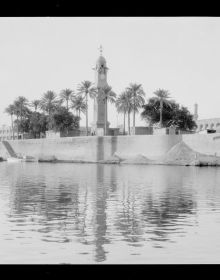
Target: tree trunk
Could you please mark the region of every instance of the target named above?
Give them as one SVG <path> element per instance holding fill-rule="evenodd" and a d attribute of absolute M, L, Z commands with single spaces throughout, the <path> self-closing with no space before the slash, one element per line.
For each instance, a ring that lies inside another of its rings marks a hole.
<path fill-rule="evenodd" d="M 79 130 L 80 128 L 80 108 L 78 111 L 79 123 Z"/>
<path fill-rule="evenodd" d="M 23 134 L 22 121 L 22 106 L 20 109 L 20 118 L 21 132 L 21 140 L 23 138 Z"/>
<path fill-rule="evenodd" d="M 135 94 L 134 92 L 133 103 L 133 133 L 135 136 Z"/>
<path fill-rule="evenodd" d="M 135 110 L 133 110 L 133 133 L 135 136 Z"/>
<path fill-rule="evenodd" d="M 125 135 L 125 111 L 124 114 L 124 124 L 123 135 Z"/>
<path fill-rule="evenodd" d="M 12 137 L 14 141 L 14 132 L 13 119 L 13 115 L 11 113 L 11 119 L 12 133 Z"/>
<path fill-rule="evenodd" d="M 160 103 L 160 128 L 162 128 L 162 115 L 163 105 L 163 101 L 161 98 Z"/>
<path fill-rule="evenodd" d="M 130 112 L 128 112 L 128 135 L 130 135 Z"/>
<path fill-rule="evenodd" d="M 48 114 L 49 118 L 48 123 L 48 130 L 51 130 L 51 114 L 49 109 Z"/>
<path fill-rule="evenodd" d="M 86 134 L 88 137 L 88 95 L 86 92 Z"/>
<path fill-rule="evenodd" d="M 69 110 L 68 102 L 68 98 L 67 100 L 67 105 L 66 103 L 67 111 Z"/>
<path fill-rule="evenodd" d="M 19 132 L 18 119 L 18 114 L 17 116 L 17 141 L 19 138 Z"/>
<path fill-rule="evenodd" d="M 21 121 L 22 135 L 22 139 L 24 139 L 24 134 L 23 121 L 23 108 L 21 105 Z"/>
<path fill-rule="evenodd" d="M 67 130 L 67 138 L 69 135 L 69 125 L 66 130 Z"/>

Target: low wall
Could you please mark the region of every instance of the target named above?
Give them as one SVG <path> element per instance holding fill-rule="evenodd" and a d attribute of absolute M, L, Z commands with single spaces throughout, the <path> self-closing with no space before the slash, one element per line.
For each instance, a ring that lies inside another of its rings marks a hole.
<path fill-rule="evenodd" d="M 146 157 L 151 159 L 155 159 L 161 156 L 166 153 L 169 149 L 179 142 L 181 141 L 181 136 L 176 135 L 172 137 L 168 135 L 163 135 L 159 136 L 155 135 L 134 135 L 132 136 L 124 136 L 118 137 L 118 140 L 116 153 L 119 157 L 126 158 L 132 157 L 136 155 L 142 155 Z"/>
<path fill-rule="evenodd" d="M 175 145 L 183 140 L 190 148 L 197 152 L 209 155 L 220 155 L 220 134 L 198 135 L 145 135 L 123 136 L 111 136 L 99 137 L 95 136 L 81 137 L 70 137 L 55 139 L 38 139 L 16 140 L 7 141 L 13 150 L 18 154 L 32 156 L 36 158 L 54 156 L 59 160 L 75 161 L 94 162 L 105 160 L 115 154 L 122 158 L 128 158 L 139 155 L 143 156 L 150 159 L 156 159 L 162 156 Z M 6 148 L 0 141 L 0 156 L 4 158 L 8 156 Z"/>
<path fill-rule="evenodd" d="M 135 127 L 135 135 L 153 135 L 153 127 Z M 131 134 L 134 135 L 133 131 L 133 127 L 131 127 Z"/>
<path fill-rule="evenodd" d="M 212 134 L 189 134 L 181 135 L 184 142 L 192 149 L 200 153 L 206 154 L 209 155 L 213 155 L 220 156 L 220 133 L 214 133 Z"/>

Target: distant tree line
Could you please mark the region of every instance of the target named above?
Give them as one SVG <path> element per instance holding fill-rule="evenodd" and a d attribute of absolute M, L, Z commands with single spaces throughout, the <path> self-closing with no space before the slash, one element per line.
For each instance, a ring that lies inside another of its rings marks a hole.
<path fill-rule="evenodd" d="M 68 132 L 69 129 L 78 129 L 80 119 L 79 112 L 85 112 L 86 106 L 84 100 L 80 99 L 80 97 L 75 95 L 73 91 L 69 89 L 65 89 L 60 92 L 59 96 L 53 91 L 48 91 L 44 93 L 41 99 L 37 99 L 29 102 L 25 96 L 20 96 L 11 104 L 4 111 L 11 116 L 11 125 L 14 133 L 15 127 L 18 135 L 26 133 L 30 133 L 33 138 L 39 138 L 41 133 L 45 133 L 48 129 L 49 130 Z M 75 109 L 74 114 L 70 111 Z M 77 103 L 77 111 L 75 107 Z"/>
<path fill-rule="evenodd" d="M 69 88 L 61 90 L 59 94 L 50 90 L 44 93 L 40 99 L 32 100 L 30 103 L 24 96 L 20 96 L 4 110 L 11 116 L 11 123 L 13 134 L 16 127 L 17 135 L 26 133 L 30 133 L 33 138 L 39 138 L 41 133 L 45 134 L 47 130 L 61 131 L 68 135 L 69 130 L 79 129 L 80 124 L 81 114 L 85 114 L 86 118 L 86 135 L 88 135 L 88 98 L 96 98 L 99 90 L 89 81 L 83 81 L 78 86 L 76 92 Z M 150 98 L 145 104 L 145 93 L 141 84 L 131 83 L 122 93 L 117 96 L 110 85 L 99 89 L 105 105 L 105 136 L 107 133 L 107 115 L 108 113 L 107 106 L 109 102 L 115 104 L 117 111 L 123 115 L 123 132 L 125 135 L 125 124 L 127 115 L 128 134 L 131 134 L 130 116 L 133 115 L 133 129 L 135 129 L 135 123 L 136 115 L 142 108 L 141 117 L 151 125 L 158 123 L 160 127 L 166 126 L 175 125 L 181 129 L 194 129 L 196 125 L 191 114 L 186 107 L 181 106 L 173 100 L 169 100 L 170 96 L 167 90 L 160 89 L 154 92 L 155 96 Z"/>

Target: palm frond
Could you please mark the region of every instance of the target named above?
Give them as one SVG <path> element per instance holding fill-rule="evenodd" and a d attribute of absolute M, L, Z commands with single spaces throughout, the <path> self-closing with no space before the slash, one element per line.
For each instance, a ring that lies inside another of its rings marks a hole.
<path fill-rule="evenodd" d="M 161 89 L 159 89 L 154 92 L 154 93 L 157 97 L 157 98 L 165 100 L 165 99 L 169 99 L 170 98 L 170 94 L 167 90 Z"/>
<path fill-rule="evenodd" d="M 74 94 L 73 90 L 72 90 L 68 88 L 66 89 L 61 90 L 60 95 L 60 99 L 64 101 L 69 100 L 72 94 L 73 95 Z"/>
<path fill-rule="evenodd" d="M 92 82 L 91 82 L 87 80 L 86 80 L 82 82 L 78 85 L 77 90 L 79 94 L 86 94 L 88 93 L 91 86 L 92 86 Z"/>
<path fill-rule="evenodd" d="M 102 98 L 105 99 L 111 103 L 114 103 L 116 98 L 116 94 L 113 90 L 112 92 L 112 87 L 110 86 L 106 86 L 101 89 Z"/>

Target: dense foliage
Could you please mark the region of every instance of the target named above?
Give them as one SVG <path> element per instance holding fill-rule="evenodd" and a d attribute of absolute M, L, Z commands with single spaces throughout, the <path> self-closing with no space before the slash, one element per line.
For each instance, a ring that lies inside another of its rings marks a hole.
<path fill-rule="evenodd" d="M 143 110 L 140 116 L 144 119 L 151 125 L 157 124 L 161 127 L 167 127 L 174 125 L 183 130 L 191 130 L 197 127 L 192 116 L 186 107 L 182 106 L 170 99 L 170 95 L 168 91 L 163 89 L 159 89 L 154 92 L 154 97 L 150 98 L 145 105 L 145 93 L 141 84 L 131 83 L 122 93 L 117 96 L 110 85 L 101 89 L 95 88 L 90 81 L 85 80 L 79 84 L 76 92 L 68 88 L 64 89 L 58 94 L 50 90 L 44 93 L 40 99 L 36 99 L 29 102 L 24 96 L 20 96 L 4 110 L 11 118 L 11 125 L 13 129 L 13 134 L 20 136 L 27 132 L 31 138 L 38 138 L 43 136 L 47 130 L 51 130 L 63 132 L 67 136 L 69 131 L 79 129 L 80 115 L 81 113 L 85 114 L 86 120 L 86 135 L 88 135 L 88 98 L 102 98 L 105 108 L 105 134 L 107 134 L 107 107 L 108 103 L 115 103 L 117 112 L 123 114 L 124 123 L 123 134 L 125 134 L 125 123 L 127 115 L 128 133 L 130 135 L 130 116 L 133 112 L 133 130 L 135 133 L 135 116 L 142 107 Z"/>
<path fill-rule="evenodd" d="M 46 131 L 51 129 L 55 131 L 67 132 L 72 129 L 79 129 L 79 117 L 70 112 L 67 102 L 67 98 L 65 99 L 65 93 L 70 98 L 71 91 L 67 89 L 61 92 L 61 98 L 59 99 L 57 95 L 52 91 L 48 91 L 42 95 L 41 100 L 35 100 L 29 103 L 26 97 L 20 96 L 15 100 L 13 104 L 9 105 L 5 110 L 11 117 L 12 127 L 17 129 L 17 135 L 28 133 L 30 138 L 38 138 L 45 134 Z M 66 106 L 61 106 L 64 101 L 66 102 Z M 40 113 L 38 109 L 42 111 Z M 13 116 L 15 116 L 15 121 L 13 117 Z"/>
<path fill-rule="evenodd" d="M 68 132 L 69 129 L 78 129 L 79 127 L 79 118 L 78 116 L 74 116 L 71 112 L 69 112 L 67 108 L 63 107 L 59 107 L 54 113 L 52 116 L 52 125 L 53 129 L 57 131 Z"/>
<path fill-rule="evenodd" d="M 126 89 L 126 90 L 121 93 L 116 100 L 116 108 L 118 112 L 119 113 L 123 113 L 124 117 L 123 134 L 125 134 L 125 118 L 127 113 L 128 121 L 128 134 L 130 134 L 130 115 L 132 111 L 133 113 L 133 130 L 135 127 L 135 115 L 144 104 L 145 102 L 144 98 L 145 94 L 145 92 L 144 92 L 141 84 L 131 83 Z"/>
<path fill-rule="evenodd" d="M 189 112 L 187 108 L 179 104 L 172 100 L 168 103 L 164 103 L 163 105 L 162 118 L 162 124 L 164 127 L 168 127 L 172 125 L 174 125 L 183 130 L 191 130 L 196 128 L 196 124 L 194 120 L 193 119 L 193 115 Z M 141 114 L 142 118 L 146 120 L 151 126 L 160 122 L 160 100 L 156 99 L 153 97 L 148 100 L 148 103 L 143 106 L 143 111 Z"/>

